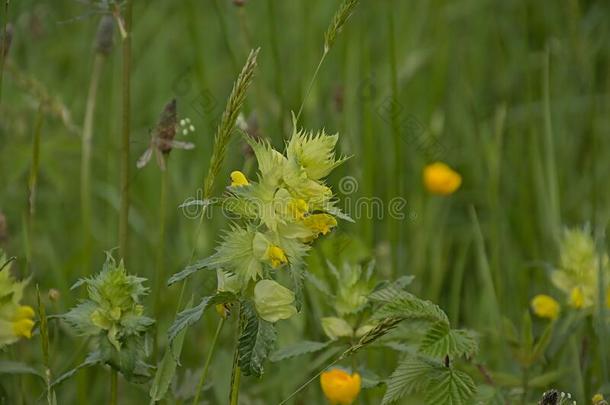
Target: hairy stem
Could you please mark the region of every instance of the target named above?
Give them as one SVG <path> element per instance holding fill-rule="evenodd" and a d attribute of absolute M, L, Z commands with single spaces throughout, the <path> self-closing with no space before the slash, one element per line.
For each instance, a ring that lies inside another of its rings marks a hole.
<path fill-rule="evenodd" d="M 232 369 L 230 391 L 229 397 L 229 401 L 230 405 L 237 405 L 238 403 L 239 390 L 241 375 L 241 370 L 239 366 L 239 351 L 238 349 L 239 345 L 238 341 L 242 330 L 242 324 L 241 307 L 237 314 L 238 323 L 236 337 L 233 362 Z"/>
<path fill-rule="evenodd" d="M 117 405 L 117 401 L 118 395 L 117 396 L 118 388 L 118 374 L 117 370 L 113 369 L 111 369 L 110 380 L 110 404 L 113 405 Z"/>
<path fill-rule="evenodd" d="M 208 372 L 216 345 L 219 336 L 223 327 L 224 323 L 224 318 L 220 318 L 220 319 L 207 356 L 205 362 L 202 374 L 198 384 L 195 396 L 193 401 L 193 405 L 197 405 L 199 402 L 199 398 L 205 384 Z"/>
<path fill-rule="evenodd" d="M 92 233 L 91 222 L 92 211 L 91 192 L 91 158 L 94 116 L 96 104 L 97 93 L 99 86 L 99 81 L 104 60 L 104 56 L 100 54 L 96 54 L 94 61 L 87 98 L 82 137 L 81 172 L 80 187 L 81 207 L 81 215 L 83 230 L 84 256 L 85 269 L 89 267 L 90 262 L 92 242 L 91 231 Z"/>
<path fill-rule="evenodd" d="M 121 162 L 120 177 L 120 202 L 119 225 L 119 248 L 120 256 L 126 261 L 128 245 L 128 238 L 129 194 L 130 150 L 131 94 L 131 38 L 133 0 L 126 0 L 125 6 L 124 25 L 127 36 L 123 39 L 123 58 L 122 81 L 122 126 L 121 149 L 120 158 Z"/>
<path fill-rule="evenodd" d="M 165 251 L 166 229 L 167 194 L 168 180 L 168 173 L 169 165 L 166 165 L 166 170 L 161 171 L 160 210 L 159 211 L 158 222 L 159 230 L 158 235 L 159 237 L 157 247 L 156 267 L 155 278 L 153 288 L 153 296 L 154 303 L 153 307 L 156 319 L 160 319 L 161 313 L 160 297 L 161 295 L 160 291 L 161 281 L 165 279 Z M 156 359 L 158 349 L 157 345 L 158 337 L 158 331 L 154 333 L 153 352 L 153 359 Z"/>

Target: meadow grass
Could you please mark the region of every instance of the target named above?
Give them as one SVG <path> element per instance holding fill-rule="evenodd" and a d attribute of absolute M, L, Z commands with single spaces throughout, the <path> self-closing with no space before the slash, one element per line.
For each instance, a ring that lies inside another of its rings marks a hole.
<path fill-rule="evenodd" d="M 46 2 L 24 0 L 3 8 L 2 27 L 13 24 L 12 49 L 0 69 L 0 209 L 8 221 L 9 237 L 0 246 L 18 259 L 13 270 L 23 278 L 31 276 L 40 289 L 40 312 L 48 315 L 48 349 L 26 340 L 11 348 L 15 358 L 57 377 L 83 360 L 87 346 L 51 315 L 64 313 L 83 296 L 68 288 L 80 277 L 100 270 L 105 251 L 119 247 L 130 272 L 146 278 L 155 292 L 144 302 L 157 321 L 156 360 L 167 351 L 166 330 L 193 293 L 200 296 L 215 292 L 216 278 L 214 272 L 200 272 L 181 293 L 181 286 L 165 287 L 166 278 L 197 257 L 208 255 L 230 221 L 213 209 L 209 217 L 188 218 L 178 206 L 190 197 L 207 198 L 221 195 L 233 170 L 249 166 L 242 139 L 230 129 L 215 139 L 219 124 L 233 125 L 238 112 L 223 117 L 224 103 L 250 49 L 259 47 L 256 76 L 240 111 L 257 117 L 261 135 L 280 150 L 290 135 L 291 110 L 298 116 L 300 126 L 340 133 L 338 152 L 353 156 L 327 180 L 352 214 L 361 200 L 378 198 L 387 213 L 365 212 L 353 223 L 344 222 L 309 254 L 308 265 L 313 274 L 328 282 L 327 261 L 375 259 L 380 280 L 415 275 L 410 291 L 441 305 L 455 326 L 475 329 L 481 336 L 480 356 L 465 367 L 480 383 L 487 380 L 479 365 L 494 383 L 527 390 L 520 402 L 534 404 L 550 386 L 572 393 L 584 404 L 600 389 L 609 394 L 606 310 L 602 304 L 597 318 L 574 320 L 582 329 L 558 322 L 555 334 L 566 334 L 565 344 L 525 374 L 498 328 L 504 316 L 520 328 L 532 297 L 541 292 L 561 297 L 549 280 L 550 269 L 557 265 L 562 228 L 591 223 L 599 252 L 607 251 L 606 231 L 609 217 L 610 87 L 609 73 L 610 5 L 604 0 L 548 2 L 471 0 L 423 2 L 361 1 L 327 52 L 324 36 L 340 1 L 247 1 L 242 8 L 224 0 L 168 2 L 127 1 L 121 11 L 128 37 L 115 33 L 115 48 L 102 59 L 92 47 L 101 15 L 97 6 L 70 0 Z M 197 391 L 208 403 L 226 404 L 233 361 L 237 316 L 221 322 L 212 310 L 185 334 L 174 402 L 192 403 L 180 393 Z M 243 404 L 279 404 L 340 354 L 329 349 L 320 355 L 268 364 L 263 378 L 241 377 L 239 401 Z M 136 158 L 146 149 L 161 106 L 176 96 L 180 116 L 192 118 L 198 131 L 182 139 L 196 144 L 194 151 L 174 151 L 167 171 L 161 174 L 153 164 L 136 171 Z M 279 348 L 301 339 L 322 341 L 325 336 L 318 319 L 330 312 L 318 290 L 308 284 L 303 313 L 278 326 Z M 90 382 L 109 378 L 106 369 L 91 368 L 86 375 L 55 387 L 58 403 L 76 403 L 85 396 L 93 403 L 107 403 L 109 386 Z M 448 198 L 429 195 L 421 182 L 422 166 L 435 160 L 446 161 L 464 177 L 460 190 Z M 23 403 L 39 399 L 47 385 L 31 374 L 2 374 L 0 399 L 36 392 Z M 381 347 L 355 353 L 353 358 L 386 379 L 396 367 L 399 355 Z M 116 386 L 117 403 L 148 401 L 148 389 L 122 382 Z M 288 403 L 322 403 L 323 396 L 315 379 Z M 386 390 L 382 386 L 366 389 L 357 403 L 378 405 Z M 394 197 L 405 198 L 404 217 L 391 218 L 386 210 Z M 341 190 L 346 175 L 356 180 L 356 189 Z M 35 305 L 35 288 L 28 288 L 24 302 Z M 58 301 L 50 301 L 46 293 L 53 287 L 62 294 Z M 533 319 L 534 335 L 540 337 L 545 323 Z M 418 404 L 418 397 L 400 403 Z M 0 350 L 0 361 L 11 357 Z"/>

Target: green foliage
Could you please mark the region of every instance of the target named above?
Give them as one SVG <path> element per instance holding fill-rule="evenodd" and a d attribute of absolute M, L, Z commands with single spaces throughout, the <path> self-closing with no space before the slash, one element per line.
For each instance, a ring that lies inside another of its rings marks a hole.
<path fill-rule="evenodd" d="M 241 324 L 243 325 L 238 342 L 238 363 L 244 375 L 252 375 L 258 377 L 262 376 L 264 363 L 273 349 L 277 338 L 275 328 L 273 324 L 263 320 L 258 317 L 252 303 L 248 301 L 241 301 Z"/>
<path fill-rule="evenodd" d="M 170 345 L 174 342 L 175 338 L 184 330 L 201 319 L 202 316 L 206 309 L 217 304 L 227 304 L 236 301 L 236 295 L 230 292 L 217 292 L 215 295 L 204 297 L 198 305 L 194 307 L 186 309 L 178 314 L 168 331 L 168 341 Z"/>
<path fill-rule="evenodd" d="M 423 338 L 419 347 L 420 352 L 431 357 L 440 358 L 447 356 L 452 358 L 465 356 L 470 357 L 478 352 L 478 343 L 476 337 L 472 331 L 451 329 L 447 323 L 443 322 L 437 322 L 430 327 Z"/>
<path fill-rule="evenodd" d="M 273 362 L 277 362 L 289 359 L 307 354 L 318 352 L 328 347 L 332 342 L 330 341 L 324 342 L 320 342 L 304 340 L 288 346 L 286 346 L 281 348 L 274 352 L 269 356 L 269 360 Z"/>

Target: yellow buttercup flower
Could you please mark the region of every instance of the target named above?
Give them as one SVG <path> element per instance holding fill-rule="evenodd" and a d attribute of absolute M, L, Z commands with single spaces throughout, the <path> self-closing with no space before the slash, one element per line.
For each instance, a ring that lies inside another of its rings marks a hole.
<path fill-rule="evenodd" d="M 361 388 L 361 378 L 358 373 L 350 374 L 338 368 L 335 368 L 322 373 L 320 378 L 321 386 L 325 396 L 332 405 L 351 405 L 357 397 Z"/>
<path fill-rule="evenodd" d="M 558 302 L 550 296 L 542 294 L 539 294 L 534 297 L 531 302 L 531 307 L 534 313 L 539 317 L 554 320 L 558 317 L 560 310 L 560 306 Z"/>
<path fill-rule="evenodd" d="M 279 246 L 273 245 L 269 245 L 266 252 L 266 255 L 270 262 L 272 267 L 276 268 L 286 263 L 287 263 L 287 258 L 284 251 Z"/>
<path fill-rule="evenodd" d="M 19 306 L 16 311 L 13 317 L 12 324 L 13 332 L 16 336 L 20 337 L 31 338 L 32 334 L 32 330 L 34 326 L 35 322 L 33 320 L 35 313 L 31 306 Z"/>
<path fill-rule="evenodd" d="M 231 182 L 231 186 L 234 187 L 244 186 L 249 184 L 249 183 L 245 175 L 240 171 L 234 171 L 230 173 Z"/>
<path fill-rule="evenodd" d="M 571 306 L 576 309 L 582 309 L 584 306 L 584 302 L 585 298 L 581 287 L 574 287 L 571 292 L 570 294 L 569 301 L 570 306 Z"/>
<path fill-rule="evenodd" d="M 461 175 L 442 162 L 436 162 L 425 166 L 423 173 L 423 178 L 424 184 L 428 191 L 434 194 L 443 195 L 449 195 L 455 192 L 460 186 L 462 182 L 462 178 Z"/>
<path fill-rule="evenodd" d="M 324 235 L 328 234 L 333 227 L 337 226 L 337 220 L 332 215 L 324 213 L 319 214 L 313 214 L 308 216 L 303 219 L 303 224 L 315 233 L 314 237 L 316 237 L 320 234 Z"/>

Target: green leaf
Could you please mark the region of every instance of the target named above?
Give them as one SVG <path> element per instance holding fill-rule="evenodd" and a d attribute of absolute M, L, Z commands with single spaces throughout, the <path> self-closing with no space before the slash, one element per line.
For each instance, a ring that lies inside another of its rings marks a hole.
<path fill-rule="evenodd" d="M 238 363 L 244 375 L 253 375 L 260 377 L 263 373 L 263 365 L 274 345 L 276 340 L 276 332 L 273 324 L 258 318 L 253 304 L 248 301 L 243 301 L 241 310 L 243 329 L 238 341 Z"/>
<path fill-rule="evenodd" d="M 40 371 L 24 363 L 20 362 L 7 360 L 2 360 L 4 361 L 0 361 L 0 374 L 31 374 L 39 377 L 44 380 L 44 374 Z"/>
<path fill-rule="evenodd" d="M 562 369 L 558 370 L 554 370 L 534 377 L 529 380 L 528 385 L 535 388 L 544 388 L 557 381 L 569 371 L 569 369 Z"/>
<path fill-rule="evenodd" d="M 461 330 L 451 329 L 447 323 L 443 322 L 437 322 L 429 328 L 422 340 L 419 350 L 422 353 L 432 357 L 441 358 L 446 356 L 455 357 L 472 357 L 478 350 L 478 343 L 476 337 L 473 332 L 466 330 Z"/>
<path fill-rule="evenodd" d="M 174 377 L 178 364 L 183 344 L 187 329 L 185 327 L 182 331 L 178 332 L 173 341 L 172 344 L 169 344 L 164 354 L 163 358 L 159 364 L 149 393 L 152 403 L 159 401 L 164 398 Z M 192 307 L 193 298 L 191 299 L 187 305 L 187 309 Z"/>
<path fill-rule="evenodd" d="M 423 300 L 409 293 L 400 290 L 395 287 L 389 287 L 380 291 L 371 294 L 370 299 L 376 302 L 382 303 L 382 306 L 374 313 L 373 318 L 377 319 L 390 318 L 397 318 L 413 320 L 425 320 L 433 322 L 440 322 L 449 323 L 447 316 L 439 306 L 429 301 Z"/>
<path fill-rule="evenodd" d="M 303 286 L 304 272 L 302 268 L 301 262 L 290 264 L 290 272 L 292 280 L 293 288 L 295 295 L 295 306 L 297 311 L 301 311 L 304 299 L 303 290 Z"/>
<path fill-rule="evenodd" d="M 218 292 L 216 295 L 204 297 L 198 305 L 192 308 L 189 308 L 179 313 L 168 331 L 168 341 L 171 346 L 178 333 L 200 320 L 205 310 L 212 305 L 229 303 L 236 300 L 235 294 L 228 292 Z"/>
<path fill-rule="evenodd" d="M 534 346 L 531 357 L 532 362 L 536 362 L 544 353 L 548 346 L 551 340 L 552 335 L 554 328 L 554 322 L 549 322 L 547 326 L 544 330 L 543 333 Z"/>
<path fill-rule="evenodd" d="M 187 266 L 181 271 L 172 275 L 168 280 L 167 285 L 170 286 L 188 277 L 194 273 L 207 267 L 208 267 L 212 260 L 213 255 L 209 257 L 201 260 Z"/>
<path fill-rule="evenodd" d="M 79 371 L 84 368 L 90 367 L 94 365 L 103 363 L 104 359 L 102 354 L 100 351 L 96 351 L 88 354 L 88 355 L 84 362 L 72 369 L 66 372 L 58 377 L 50 384 L 49 388 L 55 387 L 60 384 L 67 380 L 73 376 Z"/>
<path fill-rule="evenodd" d="M 426 388 L 426 404 L 433 405 L 443 404 L 444 405 L 462 405 L 467 404 L 469 400 L 473 397 L 476 391 L 476 387 L 474 382 L 471 377 L 462 371 L 449 368 L 443 368 L 439 377 L 431 381 Z"/>
<path fill-rule="evenodd" d="M 270 361 L 277 362 L 299 356 L 306 354 L 317 352 L 329 346 L 333 341 L 322 342 L 308 341 L 301 341 L 291 345 L 287 346 L 280 349 L 272 353 L 269 357 Z"/>
<path fill-rule="evenodd" d="M 387 382 L 387 389 L 382 401 L 382 405 L 394 403 L 406 395 L 411 394 L 425 390 L 430 380 L 437 374 L 437 368 L 441 366 L 420 357 L 408 357 L 400 363 Z"/>

